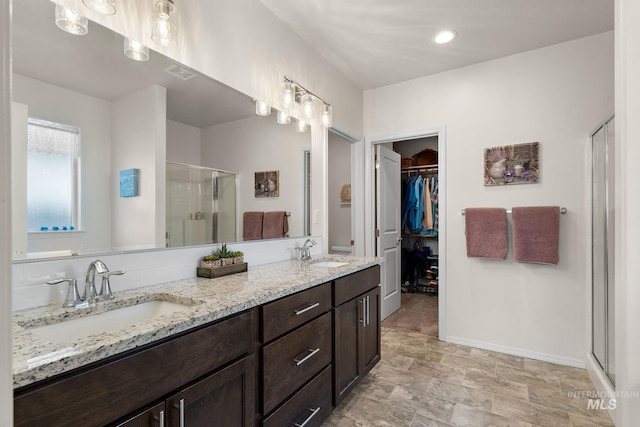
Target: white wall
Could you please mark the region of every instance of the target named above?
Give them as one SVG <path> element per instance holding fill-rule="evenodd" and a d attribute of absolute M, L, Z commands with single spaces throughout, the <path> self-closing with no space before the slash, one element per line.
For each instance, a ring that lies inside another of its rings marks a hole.
<path fill-rule="evenodd" d="M 10 75 L 10 0 L 0 0 L 0 137 L 0 282 L 0 409 L 0 425 L 11 427 L 13 423 L 13 387 L 11 357 L 12 351 L 11 316 L 11 297 L 12 293 L 11 280 L 11 185 L 11 162 Z"/>
<path fill-rule="evenodd" d="M 616 184 L 616 266 L 615 270 L 616 280 L 615 356 L 616 378 L 616 391 L 629 394 L 618 396 L 615 417 L 616 425 L 625 427 L 636 426 L 640 417 L 640 297 L 640 287 L 637 282 L 640 275 L 640 264 L 637 259 L 640 254 L 640 224 L 637 219 L 640 208 L 640 196 L 635 172 L 640 153 L 640 82 L 640 28 L 637 24 L 640 20 L 640 3 L 635 0 L 616 0 L 616 59 L 616 85 L 615 89 L 616 103 Z"/>
<path fill-rule="evenodd" d="M 351 142 L 333 133 L 329 133 L 328 138 L 328 163 L 330 167 L 328 178 L 328 221 L 329 231 L 328 248 L 330 251 L 333 246 L 350 246 L 351 237 L 351 205 L 345 205 L 341 204 L 340 194 L 342 186 L 346 184 L 351 184 Z"/>
<path fill-rule="evenodd" d="M 28 133 L 27 129 L 28 115 L 28 106 L 17 102 L 11 102 L 11 137 L 12 147 L 11 152 L 12 176 L 11 184 L 12 194 L 12 251 L 15 257 L 20 257 L 25 256 L 28 252 L 28 244 L 27 233 L 28 225 L 27 192 L 27 149 Z M 16 167 L 16 165 L 21 165 L 21 167 Z"/>
<path fill-rule="evenodd" d="M 202 166 L 223 169 L 238 173 L 238 238 L 242 237 L 242 213 L 249 211 L 291 211 L 289 219 L 289 236 L 299 236 L 303 235 L 303 206 L 304 178 L 303 151 L 311 148 L 311 138 L 309 132 L 301 133 L 294 132 L 294 125 L 278 125 L 275 121 L 273 114 L 267 117 L 257 116 L 207 128 L 202 130 Z M 255 180 L 255 172 L 268 171 L 279 170 L 279 197 L 256 198 L 254 190 Z"/>
<path fill-rule="evenodd" d="M 113 189 L 111 193 L 112 209 L 113 249 L 118 250 L 165 247 L 165 217 L 166 207 L 165 203 L 166 155 L 166 88 L 155 85 L 115 100 L 112 104 L 112 148 L 112 163 Z M 137 197 L 119 197 L 119 171 L 133 168 L 139 169 L 139 192 Z"/>
<path fill-rule="evenodd" d="M 585 226 L 585 153 L 589 132 L 613 110 L 613 34 L 611 32 L 365 92 L 365 135 L 369 138 L 386 135 L 403 134 L 446 124 L 446 203 L 448 228 L 440 233 L 447 240 L 446 256 L 446 319 L 448 340 L 487 347 L 583 367 L 589 347 L 586 330 L 588 280 L 586 270 L 588 231 Z M 567 207 L 569 213 L 561 217 L 560 264 L 553 266 L 515 263 L 511 248 L 506 261 L 492 261 L 466 258 L 463 208 L 485 206 L 510 207 L 527 205 L 558 205 Z M 483 151 L 486 147 L 540 141 L 541 182 L 537 184 L 503 187 L 483 187 Z"/>
<path fill-rule="evenodd" d="M 167 120 L 167 161 L 199 166 L 201 165 L 200 161 L 201 141 L 201 130 L 195 127 L 171 120 Z"/>
<path fill-rule="evenodd" d="M 79 229 L 83 233 L 66 233 L 29 236 L 28 252 L 57 251 L 72 248 L 80 252 L 84 249 L 94 252 L 108 250 L 111 246 L 111 208 L 108 199 L 102 196 L 111 192 L 111 119 L 110 102 L 19 75 L 13 74 L 13 100 L 28 106 L 29 117 L 60 123 L 77 127 L 81 130 L 80 154 L 81 158 L 81 221 Z M 17 170 L 26 173 L 26 163 L 22 165 L 15 165 Z"/>

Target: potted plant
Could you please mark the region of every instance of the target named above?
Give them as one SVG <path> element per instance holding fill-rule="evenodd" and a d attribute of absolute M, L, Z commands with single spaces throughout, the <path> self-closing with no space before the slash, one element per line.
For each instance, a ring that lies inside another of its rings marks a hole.
<path fill-rule="evenodd" d="M 232 251 L 233 257 L 233 263 L 236 264 L 240 264 L 244 262 L 244 255 L 242 251 L 234 251 L 233 253 Z"/>
<path fill-rule="evenodd" d="M 201 260 L 201 267 L 206 268 L 214 268 L 219 267 L 223 264 L 222 263 L 218 256 L 212 253 L 213 254 L 205 256 Z"/>
<path fill-rule="evenodd" d="M 228 250 L 226 244 L 222 244 L 221 249 L 220 247 L 217 251 L 213 252 L 213 255 L 215 255 L 220 259 L 222 267 L 223 266 L 233 264 L 234 260 L 233 261 L 233 257 L 232 253 L 234 252 Z"/>

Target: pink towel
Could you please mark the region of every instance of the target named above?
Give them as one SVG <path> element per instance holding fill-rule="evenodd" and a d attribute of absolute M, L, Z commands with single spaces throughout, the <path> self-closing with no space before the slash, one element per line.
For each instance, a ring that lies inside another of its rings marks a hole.
<path fill-rule="evenodd" d="M 513 207 L 512 212 L 513 235 L 515 258 L 517 262 L 524 262 L 557 265 L 559 261 L 559 232 L 560 208 L 557 206 L 541 206 L 537 207 Z"/>
<path fill-rule="evenodd" d="M 285 211 L 274 211 L 270 212 L 265 212 L 263 222 L 263 239 L 280 238 L 285 237 L 285 235 L 288 231 L 288 223 L 286 213 Z"/>
<path fill-rule="evenodd" d="M 507 255 L 507 227 L 506 210 L 502 208 L 465 208 L 465 228 L 467 251 L 467 256 L 472 257 L 496 259 L 505 259 Z"/>
<path fill-rule="evenodd" d="M 262 239 L 263 227 L 263 220 L 264 212 L 243 212 L 243 240 L 257 240 Z"/>

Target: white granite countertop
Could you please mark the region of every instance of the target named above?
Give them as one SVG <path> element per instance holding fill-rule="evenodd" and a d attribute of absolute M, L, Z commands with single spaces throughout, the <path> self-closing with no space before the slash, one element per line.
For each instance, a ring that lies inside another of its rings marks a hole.
<path fill-rule="evenodd" d="M 271 301 L 381 263 L 380 257 L 329 256 L 313 259 L 311 263 L 327 260 L 348 263 L 339 267 L 318 267 L 294 260 L 249 267 L 248 271 L 215 279 L 191 278 L 119 292 L 115 290 L 113 299 L 88 308 L 63 308 L 58 304 L 17 311 L 13 313 L 12 321 L 13 343 L 13 387 L 19 388 L 155 341 Z M 32 333 L 31 329 L 42 326 L 153 300 L 175 302 L 188 305 L 187 309 L 136 323 L 132 326 L 91 335 L 73 342 L 57 344 Z"/>

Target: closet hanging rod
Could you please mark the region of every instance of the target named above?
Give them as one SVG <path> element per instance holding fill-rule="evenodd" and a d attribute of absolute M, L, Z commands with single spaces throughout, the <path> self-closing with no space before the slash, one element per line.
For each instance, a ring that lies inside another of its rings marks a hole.
<path fill-rule="evenodd" d="M 564 214 L 563 215 L 567 213 L 567 208 L 565 207 L 561 207 L 560 210 L 560 214 Z M 461 215 L 465 216 L 465 209 L 462 209 L 461 211 Z M 507 210 L 506 212 L 507 214 L 511 214 L 512 212 L 511 210 Z"/>
<path fill-rule="evenodd" d="M 432 169 L 438 169 L 438 165 L 436 164 L 434 165 L 426 165 L 410 166 L 401 168 L 401 172 L 406 172 L 423 170 Z"/>

